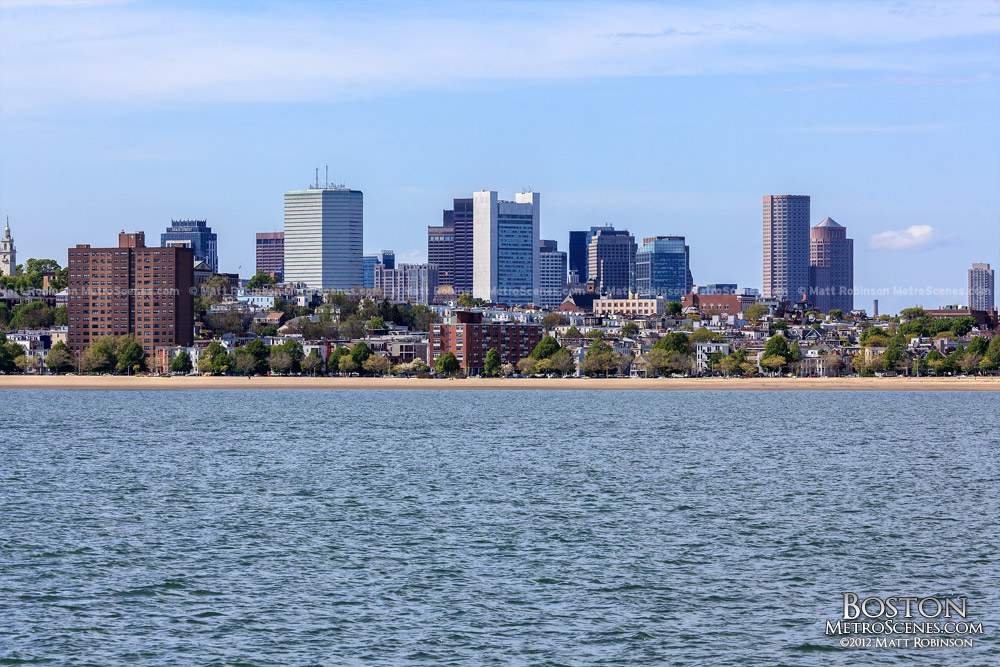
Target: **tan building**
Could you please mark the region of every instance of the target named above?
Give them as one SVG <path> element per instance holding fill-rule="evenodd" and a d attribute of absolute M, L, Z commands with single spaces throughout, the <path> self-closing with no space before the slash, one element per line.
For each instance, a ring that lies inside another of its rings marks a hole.
<path fill-rule="evenodd" d="M 633 293 L 627 298 L 603 298 L 593 301 L 593 312 L 595 316 L 605 316 L 616 315 L 633 318 L 647 316 L 656 316 L 665 314 L 667 299 L 663 295 L 651 298 L 639 298 Z"/>
<path fill-rule="evenodd" d="M 103 336 L 134 335 L 150 356 L 156 346 L 189 346 L 193 344 L 193 249 L 184 247 L 146 248 L 144 232 L 129 234 L 122 232 L 119 236 L 119 247 L 93 248 L 89 245 L 79 245 L 68 250 L 68 344 L 76 353 L 84 350 L 95 340 Z"/>

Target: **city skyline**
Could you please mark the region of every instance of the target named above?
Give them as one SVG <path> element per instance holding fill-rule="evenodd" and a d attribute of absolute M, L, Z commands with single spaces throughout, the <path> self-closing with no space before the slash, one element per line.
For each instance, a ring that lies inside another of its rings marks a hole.
<path fill-rule="evenodd" d="M 254 232 L 281 232 L 281 193 L 305 187 L 317 165 L 366 193 L 364 253 L 393 246 L 400 262 L 426 262 L 426 234 L 453 198 L 482 188 L 512 193 L 528 187 L 548 193 L 541 235 L 569 249 L 568 232 L 611 223 L 639 237 L 682 234 L 692 248 L 691 269 L 700 282 L 760 287 L 759 200 L 764 193 L 800 192 L 812 195 L 812 226 L 831 216 L 853 231 L 856 287 L 890 293 L 857 295 L 854 306 L 868 309 L 877 297 L 883 312 L 966 302 L 966 272 L 972 263 L 1000 264 L 1000 95 L 995 41 L 1000 24 L 992 3 L 855 5 L 850 22 L 833 4 L 787 5 L 783 11 L 764 4 L 655 5 L 482 4 L 468 13 L 446 3 L 426 12 L 391 4 L 340 11 L 313 4 L 309 27 L 265 3 L 245 12 L 183 5 L 168 14 L 146 3 L 41 7 L 7 2 L 0 11 L 0 90 L 6 105 L 0 123 L 0 212 L 10 214 L 19 256 L 64 259 L 61 238 L 95 242 L 121 230 L 162 229 L 171 218 L 207 219 L 219 237 L 220 270 L 248 274 L 254 265 Z M 353 49 L 358 72 L 334 75 L 312 65 L 337 48 Z M 427 47 L 445 27 L 459 38 L 434 57 Z M 527 30 L 537 38 L 524 54 L 512 53 L 510 38 Z M 205 29 L 219 34 L 212 44 L 186 50 Z M 495 42 L 496 52 L 476 54 L 469 41 Z M 457 161 L 442 146 L 477 146 Z M 283 67 L 260 66 L 264 52 Z M 132 62 L 144 65 L 143 76 L 131 74 Z M 185 65 L 195 52 L 204 67 Z M 516 134 L 520 150 L 510 150 L 510 133 Z M 56 179 L 62 196 L 50 196 Z"/>

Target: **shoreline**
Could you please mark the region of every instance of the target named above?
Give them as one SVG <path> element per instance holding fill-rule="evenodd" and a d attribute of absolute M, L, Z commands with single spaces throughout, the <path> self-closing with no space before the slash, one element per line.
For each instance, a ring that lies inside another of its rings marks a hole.
<path fill-rule="evenodd" d="M 430 379 L 383 377 L 243 377 L 163 376 L 159 377 L 95 376 L 10 375 L 0 377 L 0 390 L 46 389 L 51 390 L 594 390 L 673 391 L 708 390 L 721 391 L 1000 391 L 1000 377 L 938 378 L 934 377 L 842 378 L 660 378 L 652 379 L 608 378 L 502 378 Z"/>

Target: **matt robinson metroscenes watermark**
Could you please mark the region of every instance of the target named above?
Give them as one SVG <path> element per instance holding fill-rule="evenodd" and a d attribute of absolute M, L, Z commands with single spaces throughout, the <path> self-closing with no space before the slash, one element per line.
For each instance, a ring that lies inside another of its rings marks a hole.
<path fill-rule="evenodd" d="M 840 636 L 840 647 L 885 648 L 941 648 L 945 647 L 968 648 L 973 647 L 973 637 L 984 635 L 983 623 L 968 620 L 968 599 L 964 597 L 952 598 L 901 596 L 859 598 L 854 592 L 844 592 L 842 618 L 834 622 L 826 621 L 825 636 Z"/>

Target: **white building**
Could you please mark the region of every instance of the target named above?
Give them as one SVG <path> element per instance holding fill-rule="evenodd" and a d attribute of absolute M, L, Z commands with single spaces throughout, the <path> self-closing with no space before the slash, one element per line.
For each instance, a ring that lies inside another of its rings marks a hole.
<path fill-rule="evenodd" d="M 8 217 L 3 237 L 0 240 L 0 275 L 5 276 L 13 276 L 16 270 L 16 249 L 14 244 L 14 240 L 11 235 Z"/>
<path fill-rule="evenodd" d="M 302 283 L 313 288 L 346 290 L 363 285 L 363 192 L 341 187 L 318 187 L 288 192 L 284 195 L 284 280 L 290 283 Z"/>
<path fill-rule="evenodd" d="M 540 194 L 533 192 L 516 193 L 514 202 L 498 200 L 497 191 L 484 191 L 473 193 L 473 297 L 497 303 L 512 304 L 536 303 L 539 290 L 540 261 L 539 256 L 539 220 Z"/>
<path fill-rule="evenodd" d="M 695 345 L 695 351 L 696 371 L 700 373 L 713 371 L 711 358 L 713 354 L 719 353 L 723 356 L 728 356 L 730 353 L 730 347 L 728 343 L 722 342 L 697 342 Z"/>
<path fill-rule="evenodd" d="M 377 295 L 395 302 L 410 302 L 420 304 L 428 304 L 433 300 L 438 288 L 438 268 L 436 264 L 413 264 L 401 263 L 395 269 L 387 268 L 381 263 L 373 267 L 373 288 Z"/>

